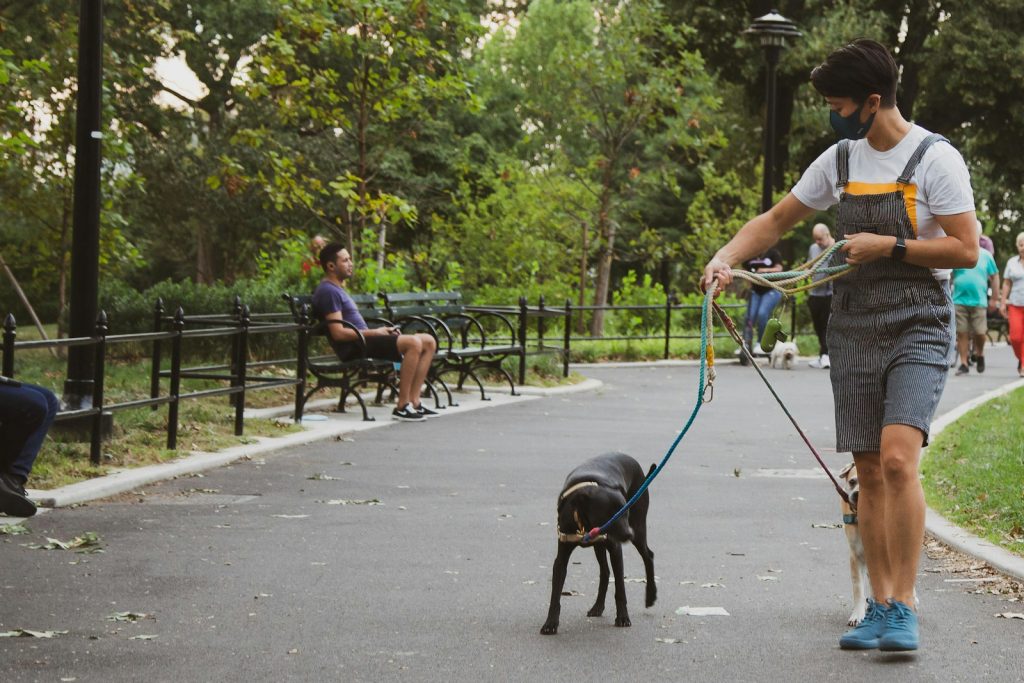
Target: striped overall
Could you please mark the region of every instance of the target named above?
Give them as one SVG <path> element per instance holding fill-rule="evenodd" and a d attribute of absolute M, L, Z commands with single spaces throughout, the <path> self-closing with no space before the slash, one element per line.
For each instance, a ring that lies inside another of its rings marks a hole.
<path fill-rule="evenodd" d="M 879 452 L 882 426 L 903 423 L 920 429 L 926 445 L 931 421 L 946 381 L 951 340 L 952 305 L 947 287 L 936 280 L 929 269 L 884 257 L 863 265 L 835 281 L 830 322 L 827 334 L 835 407 L 837 452 Z M 849 140 L 840 141 L 837 152 L 838 187 L 842 189 L 837 216 L 837 234 L 873 233 L 916 240 L 916 186 L 910 182 L 927 148 L 945 138 L 933 133 L 921 142 L 894 184 L 857 183 L 849 178 Z"/>

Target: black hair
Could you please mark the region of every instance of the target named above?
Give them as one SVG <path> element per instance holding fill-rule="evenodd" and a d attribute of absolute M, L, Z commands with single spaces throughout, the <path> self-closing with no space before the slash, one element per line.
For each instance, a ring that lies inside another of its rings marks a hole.
<path fill-rule="evenodd" d="M 328 264 L 335 262 L 340 251 L 346 249 L 345 245 L 339 242 L 330 242 L 319 252 L 319 261 L 323 270 L 326 271 Z"/>
<path fill-rule="evenodd" d="M 824 62 L 812 71 L 810 77 L 813 87 L 822 95 L 828 97 L 851 97 L 856 104 L 863 104 L 871 94 L 881 95 L 881 107 L 888 108 L 895 106 L 897 85 L 899 76 L 896 62 L 887 48 L 876 41 L 865 38 L 860 38 L 830 53 Z"/>

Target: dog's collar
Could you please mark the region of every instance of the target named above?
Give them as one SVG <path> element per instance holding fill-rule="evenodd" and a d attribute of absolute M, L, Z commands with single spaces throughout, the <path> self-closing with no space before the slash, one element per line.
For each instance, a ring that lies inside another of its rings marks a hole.
<path fill-rule="evenodd" d="M 578 528 L 576 533 L 572 534 L 568 534 L 561 531 L 558 525 L 558 520 L 556 516 L 556 529 L 559 542 L 572 543 L 581 543 L 587 533 L 582 522 L 579 517 L 577 512 L 574 511 L 573 516 Z M 580 489 L 595 486 L 599 486 L 598 482 L 589 481 L 575 484 L 563 492 L 560 496 L 560 500 L 564 499 L 570 494 Z M 602 534 L 588 540 L 588 543 L 594 543 L 606 540 L 608 534 Z"/>
<path fill-rule="evenodd" d="M 593 486 L 599 486 L 598 482 L 590 481 L 587 481 L 578 483 L 563 491 L 559 498 L 561 500 L 565 499 L 569 495 L 574 492 L 580 489 Z"/>
<path fill-rule="evenodd" d="M 843 523 L 847 525 L 857 525 L 857 516 L 855 512 L 850 514 L 843 514 Z"/>

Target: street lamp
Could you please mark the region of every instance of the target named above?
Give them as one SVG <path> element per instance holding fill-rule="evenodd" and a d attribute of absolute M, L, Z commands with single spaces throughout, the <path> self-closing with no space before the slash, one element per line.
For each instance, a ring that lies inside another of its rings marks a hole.
<path fill-rule="evenodd" d="M 762 212 L 768 211 L 772 207 L 773 190 L 772 175 L 773 177 L 776 121 L 776 69 L 782 49 L 786 47 L 786 38 L 794 39 L 802 35 L 794 23 L 774 10 L 765 15 L 757 18 L 743 33 L 758 37 L 760 45 L 764 48 L 767 63 L 766 74 L 766 118 L 764 132 L 764 166 L 762 200 Z"/>
<path fill-rule="evenodd" d="M 73 337 L 92 337 L 95 330 L 98 302 L 101 145 L 101 109 L 103 42 L 103 0 L 81 0 L 80 4 L 75 165 L 74 183 L 70 315 L 69 333 Z M 94 349 L 86 346 L 76 346 L 69 349 L 64 395 L 65 404 L 69 409 L 92 408 L 94 364 Z"/>

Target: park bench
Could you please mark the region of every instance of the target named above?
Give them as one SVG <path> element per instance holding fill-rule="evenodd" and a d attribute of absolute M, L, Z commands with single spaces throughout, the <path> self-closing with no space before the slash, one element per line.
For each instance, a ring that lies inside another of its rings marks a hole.
<path fill-rule="evenodd" d="M 307 372 L 316 379 L 313 388 L 303 391 L 304 383 L 297 389 L 295 419 L 300 422 L 305 404 L 314 393 L 325 388 L 337 388 L 341 390 L 337 410 L 345 413 L 345 405 L 349 396 L 353 396 L 361 407 L 364 421 L 375 421 L 369 414 L 360 389 L 374 387 L 377 392 L 377 402 L 381 400 L 385 388 L 397 392 L 397 381 L 394 363 L 389 359 L 372 358 L 366 355 L 365 339 L 360 331 L 349 321 L 336 322 L 356 332 L 361 353 L 349 360 L 341 361 L 330 344 L 326 324 L 313 318 L 311 308 L 311 295 L 297 296 L 284 294 L 294 321 L 301 325 L 297 371 L 304 381 Z"/>
<path fill-rule="evenodd" d="M 482 400 L 488 400 L 480 375 L 482 371 L 493 371 L 503 376 L 510 386 L 512 395 L 516 395 L 514 379 L 502 365 L 503 361 L 510 356 L 522 356 L 524 352 L 522 345 L 517 345 L 515 329 L 510 319 L 501 312 L 480 307 L 466 307 L 459 292 L 406 292 L 383 294 L 388 318 L 401 325 L 409 319 L 421 320 L 429 323 L 438 342 L 437 362 L 439 366 L 436 372 L 436 377 L 452 372 L 457 374 L 457 389 L 462 389 L 466 379 L 471 379 L 479 389 Z"/>

